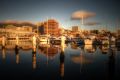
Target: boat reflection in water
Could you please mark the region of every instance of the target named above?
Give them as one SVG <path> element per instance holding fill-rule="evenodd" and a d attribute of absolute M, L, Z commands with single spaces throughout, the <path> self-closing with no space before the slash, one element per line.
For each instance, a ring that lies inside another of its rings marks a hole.
<path fill-rule="evenodd" d="M 71 48 L 74 49 L 78 49 L 78 46 L 75 44 L 71 43 Z"/>
<path fill-rule="evenodd" d="M 104 45 L 101 47 L 102 51 L 101 49 L 102 53 L 103 54 L 107 54 L 108 53 L 109 45 Z"/>
<path fill-rule="evenodd" d="M 71 58 L 72 61 L 77 64 L 80 64 L 80 73 L 84 72 L 83 71 L 83 69 L 82 69 L 85 63 L 86 64 L 89 64 L 93 61 L 91 60 L 93 59 L 89 58 L 90 57 L 85 55 L 86 51 L 88 53 L 94 53 L 93 49 L 94 51 L 93 46 L 89 45 L 85 45 L 87 46 L 81 46 L 80 48 L 79 55 L 73 55 Z"/>
<path fill-rule="evenodd" d="M 94 53 L 96 50 L 96 46 L 90 45 L 85 45 L 84 48 L 87 53 Z"/>
<path fill-rule="evenodd" d="M 48 60 L 49 59 L 53 59 L 54 58 L 56 54 L 60 52 L 59 49 L 60 49 L 60 45 L 56 45 L 44 44 L 40 44 L 39 46 L 39 50 L 40 54 L 42 54 L 46 56 Z"/>
<path fill-rule="evenodd" d="M 1 72 L 0 75 L 2 76 L 6 75 L 7 76 L 18 77 L 22 77 L 22 78 L 26 77 L 29 78 L 34 79 L 38 78 L 42 80 L 66 80 L 70 79 L 75 80 L 81 80 L 79 79 L 86 80 L 93 80 L 91 79 L 97 80 L 98 78 L 102 80 L 116 80 L 116 78 L 119 78 L 120 79 L 119 75 L 120 73 L 120 63 L 119 65 L 120 57 L 119 51 L 118 49 L 119 47 L 115 48 L 117 47 L 98 45 L 83 45 L 79 46 L 72 44 L 67 44 L 58 45 L 42 43 L 42 42 L 38 44 L 37 45 L 35 49 L 32 46 L 31 42 L 28 41 L 24 42 L 20 41 L 18 46 L 14 42 L 10 42 L 10 40 L 3 49 L 1 46 L 0 51 L 0 67 L 1 65 L 0 72 Z"/>

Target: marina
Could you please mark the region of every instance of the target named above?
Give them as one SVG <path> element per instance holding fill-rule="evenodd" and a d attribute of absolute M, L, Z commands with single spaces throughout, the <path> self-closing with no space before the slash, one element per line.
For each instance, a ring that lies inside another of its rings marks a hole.
<path fill-rule="evenodd" d="M 120 0 L 0 0 L 0 58 L 0 80 L 8 79 L 13 80 L 19 80 L 17 79 L 24 80 L 120 80 L 120 9 L 119 11 L 120 4 Z"/>
<path fill-rule="evenodd" d="M 57 79 L 59 80 L 64 79 L 66 80 L 70 78 L 73 79 L 81 79 L 81 77 L 84 79 L 90 80 L 94 78 L 95 79 L 97 79 L 98 77 L 96 76 L 100 76 L 99 78 L 102 79 L 107 79 L 111 78 L 115 79 L 120 77 L 119 76 L 118 74 L 120 70 L 119 69 L 120 65 L 118 61 L 120 60 L 120 54 L 119 56 L 120 51 L 119 47 L 111 46 L 107 45 L 83 45 L 79 46 L 74 44 L 70 44 L 70 43 L 62 45 L 51 44 L 47 44 L 43 42 L 39 43 L 36 48 L 36 51 L 34 51 L 34 49 L 30 42 L 24 42 L 24 41 L 20 43 L 21 45 L 21 47 L 17 48 L 2 48 L 2 46 L 1 45 L 0 52 L 0 67 L 1 65 L 0 71 L 1 71 L 0 75 L 4 76 L 5 75 L 9 76 L 12 79 L 20 76 L 20 79 L 28 78 L 35 79 L 39 78 L 42 79 Z M 9 45 L 9 46 L 13 46 L 15 42 L 8 41 Z M 12 77 L 9 75 L 14 75 L 14 77 Z M 83 75 L 86 76 L 88 77 L 83 77 Z M 49 77 L 44 77 L 47 75 Z M 6 69 L 9 69 L 7 72 Z M 93 74 L 93 70 L 94 68 L 94 72 Z M 10 65 L 9 66 L 9 67 L 6 66 Z M 12 69 L 13 67 L 14 69 L 14 70 Z M 7 43 L 6 46 L 8 45 Z"/>
<path fill-rule="evenodd" d="M 120 54 L 119 56 L 120 50 L 120 46 L 119 42 L 120 42 L 119 36 L 115 37 L 111 35 L 112 36 L 102 36 L 101 38 L 101 35 L 97 36 L 89 35 L 85 36 L 86 35 L 82 34 L 79 36 L 75 36 L 69 37 L 71 36 L 65 36 L 64 32 L 59 36 L 41 35 L 37 33 L 29 32 L 27 32 L 25 36 L 23 33 L 25 32 L 21 33 L 9 34 L 7 33 L 3 33 L 5 34 L 0 37 L 0 66 L 1 66 L 0 70 L 2 78 L 6 75 L 7 76 L 12 79 L 15 79 L 19 77 L 19 79 L 23 79 L 27 78 L 34 79 L 53 80 L 69 80 L 67 79 L 80 80 L 81 78 L 84 80 L 89 80 L 93 79 L 97 80 L 100 75 L 99 79 L 103 80 L 107 80 L 112 79 L 110 80 L 115 80 L 120 77 L 119 75 L 120 71 L 120 63 L 119 65 L 120 58 Z M 85 37 L 81 37 L 81 36 L 83 36 Z"/>

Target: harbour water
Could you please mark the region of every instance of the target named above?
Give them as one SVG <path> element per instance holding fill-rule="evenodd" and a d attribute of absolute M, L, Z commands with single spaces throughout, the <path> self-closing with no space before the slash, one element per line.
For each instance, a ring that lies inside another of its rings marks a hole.
<path fill-rule="evenodd" d="M 49 44 L 41 43 L 37 45 L 36 52 L 33 52 L 31 45 L 29 42 L 21 42 L 21 44 L 22 46 L 17 49 L 15 49 L 11 47 L 6 48 L 2 48 L 2 46 L 0 46 L 0 77 L 4 79 L 7 78 L 14 79 L 22 79 L 27 78 L 43 80 L 87 80 L 119 80 L 120 78 L 120 49 L 119 47 L 115 47 L 115 45 L 110 45 L 112 46 L 106 45 L 97 45 L 95 46 L 91 45 L 77 46 L 73 44 L 70 43 L 63 46 L 59 45 Z M 12 42 L 11 45 L 8 46 L 13 46 Z M 26 44 L 27 46 L 22 47 Z"/>

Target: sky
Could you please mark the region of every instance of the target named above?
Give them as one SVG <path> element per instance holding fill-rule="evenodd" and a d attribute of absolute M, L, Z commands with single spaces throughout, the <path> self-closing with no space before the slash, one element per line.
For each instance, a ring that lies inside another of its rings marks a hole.
<path fill-rule="evenodd" d="M 35 23 L 44 21 L 48 19 L 55 19 L 59 22 L 61 27 L 70 29 L 71 27 L 72 26 L 77 25 L 81 27 L 83 29 L 94 29 L 109 28 L 107 29 L 112 30 L 116 29 L 117 26 L 119 26 L 120 20 L 120 10 L 119 6 L 120 4 L 120 0 L 0 0 L 0 21 L 13 20 L 24 21 L 28 21 L 33 22 Z M 88 11 L 93 12 L 97 15 L 95 16 L 84 20 L 85 23 L 90 22 L 95 22 L 100 23 L 99 25 L 91 26 L 86 26 L 81 25 L 81 24 L 80 20 L 73 20 L 71 19 L 72 13 L 76 12 L 77 11 L 81 11 L 79 10 L 84 10 Z"/>

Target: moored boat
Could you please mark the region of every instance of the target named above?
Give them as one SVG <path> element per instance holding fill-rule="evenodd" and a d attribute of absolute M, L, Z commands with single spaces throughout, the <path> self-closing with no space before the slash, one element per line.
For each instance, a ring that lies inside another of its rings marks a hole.
<path fill-rule="evenodd" d="M 74 38 L 73 37 L 71 41 L 76 44 L 79 45 L 84 45 L 85 44 L 84 39 L 77 37 Z"/>
<path fill-rule="evenodd" d="M 51 36 L 47 35 L 40 35 L 39 37 L 39 41 L 42 42 L 49 42 L 49 37 Z"/>

